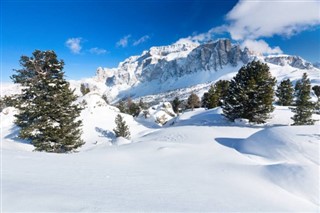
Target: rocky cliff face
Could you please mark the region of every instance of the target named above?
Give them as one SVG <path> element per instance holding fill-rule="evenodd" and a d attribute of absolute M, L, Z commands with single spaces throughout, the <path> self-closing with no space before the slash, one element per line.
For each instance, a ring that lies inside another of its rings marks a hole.
<path fill-rule="evenodd" d="M 124 84 L 132 86 L 138 83 L 150 82 L 155 80 L 163 83 L 168 80 L 176 79 L 189 74 L 205 71 L 212 72 L 222 69 L 228 65 L 236 67 L 240 63 L 247 63 L 249 59 L 249 53 L 248 49 L 241 50 L 240 45 L 233 45 L 229 39 L 223 39 L 215 42 L 199 45 L 191 43 L 183 44 L 179 44 L 161 47 L 153 47 L 148 51 L 144 51 L 142 55 L 138 56 L 133 56 L 120 63 L 117 69 L 111 70 L 105 70 L 104 72 L 100 69 L 97 74 L 99 79 L 106 78 L 106 85 L 111 87 L 115 85 L 119 85 Z"/>
<path fill-rule="evenodd" d="M 158 47 L 153 47 L 138 56 L 132 56 L 121 62 L 117 68 L 107 69 L 109 68 L 98 68 L 95 80 L 101 82 L 105 82 L 106 89 L 104 93 L 112 100 L 118 100 L 129 96 L 134 98 L 168 92 L 203 84 L 209 85 L 214 81 L 224 76 L 229 76 L 223 78 L 228 78 L 238 71 L 242 65 L 246 64 L 251 60 L 257 60 L 277 66 L 272 68 L 277 70 L 275 74 L 282 73 L 285 77 L 288 70 L 297 70 L 310 72 L 315 69 L 312 64 L 297 56 L 281 55 L 274 55 L 268 56 L 256 55 L 246 48 L 242 49 L 239 45 L 233 44 L 227 39 L 221 39 L 216 41 L 203 44 L 198 44 L 190 42 L 182 43 L 178 43 L 173 45 Z"/>
<path fill-rule="evenodd" d="M 281 66 L 285 66 L 287 65 L 295 68 L 302 69 L 309 69 L 313 68 L 313 65 L 309 62 L 305 61 L 305 60 L 298 56 L 282 55 L 279 55 L 275 56 L 269 56 L 265 57 L 265 62 L 266 62 Z"/>

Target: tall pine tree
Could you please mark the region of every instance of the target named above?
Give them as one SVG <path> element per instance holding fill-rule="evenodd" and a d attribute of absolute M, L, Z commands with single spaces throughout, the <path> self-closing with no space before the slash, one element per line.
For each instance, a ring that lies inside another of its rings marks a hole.
<path fill-rule="evenodd" d="M 312 113 L 314 109 L 314 105 L 311 101 L 311 97 L 310 93 L 311 89 L 311 84 L 306 73 L 304 73 L 302 79 L 298 81 L 297 82 L 295 88 L 296 103 L 296 107 L 295 108 L 291 108 L 292 112 L 294 112 L 294 116 L 292 118 L 293 122 L 294 121 L 293 125 L 314 125 L 314 120 L 310 117 L 312 117 Z"/>
<path fill-rule="evenodd" d="M 116 127 L 116 128 L 112 130 L 115 132 L 116 137 L 123 137 L 129 139 L 130 139 L 130 133 L 129 128 L 123 118 L 120 114 L 118 114 L 115 119 Z"/>
<path fill-rule="evenodd" d="M 292 84 L 290 80 L 291 79 L 287 79 L 282 81 L 281 82 L 276 91 L 276 95 L 278 98 L 278 104 L 282 106 L 291 106 L 293 102 L 294 94 L 294 89 Z"/>
<path fill-rule="evenodd" d="M 11 77 L 15 83 L 21 84 L 24 88 L 19 98 L 19 103 L 17 107 L 19 110 L 19 114 L 17 114 L 15 123 L 21 128 L 19 135 L 20 138 L 29 140 L 35 146 L 37 151 L 42 151 L 60 153 L 69 152 L 85 144 L 81 139 L 81 132 L 80 127 L 82 122 L 77 119 L 81 111 L 80 107 L 74 104 L 76 97 L 69 87 L 69 83 L 64 78 L 63 67 L 65 63 L 61 60 L 59 61 L 54 51 L 45 51 L 35 50 L 32 57 L 22 56 L 19 62 L 23 69 L 15 70 L 17 74 L 15 74 Z"/>
<path fill-rule="evenodd" d="M 262 63 L 259 61 L 253 61 L 242 67 L 234 78 L 231 80 L 227 96 L 226 96 L 222 106 L 224 114 L 229 120 L 233 121 L 238 118 L 243 118 L 247 119 L 251 122 L 260 123 L 264 123 L 269 118 L 269 114 L 273 111 L 274 107 L 272 105 L 274 93 L 274 88 L 276 80 L 272 77 L 267 64 Z"/>

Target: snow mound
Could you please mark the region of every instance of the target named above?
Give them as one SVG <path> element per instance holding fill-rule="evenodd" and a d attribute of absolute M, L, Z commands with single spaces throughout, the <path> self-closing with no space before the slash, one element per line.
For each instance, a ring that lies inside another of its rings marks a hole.
<path fill-rule="evenodd" d="M 258 132 L 250 137 L 244 141 L 238 149 L 240 152 L 258 156 L 279 162 L 295 163 L 300 162 L 310 162 L 319 166 L 319 141 L 320 137 L 318 124 L 313 126 L 297 126 L 275 127 L 267 128 L 263 130 Z"/>
<path fill-rule="evenodd" d="M 319 167 L 320 163 L 319 158 L 319 140 L 320 142 L 319 126 L 288 126 L 286 127 L 278 127 L 268 128 L 258 132 L 247 139 L 237 148 L 239 152 L 249 154 L 250 158 L 259 162 L 260 163 L 265 164 L 262 168 L 262 173 L 271 181 L 285 190 L 294 194 L 304 197 L 318 205 L 320 204 L 319 195 Z"/>

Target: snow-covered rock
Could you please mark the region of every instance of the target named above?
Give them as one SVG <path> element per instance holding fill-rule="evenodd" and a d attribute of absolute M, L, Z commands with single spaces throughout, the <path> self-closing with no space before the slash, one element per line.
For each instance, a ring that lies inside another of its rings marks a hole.
<path fill-rule="evenodd" d="M 150 121 L 148 122 L 159 124 L 157 125 L 161 126 L 165 124 L 170 120 L 176 116 L 175 112 L 173 110 L 172 106 L 170 102 L 163 102 L 156 105 L 150 107 L 146 110 L 142 110 L 139 115 L 138 118 L 138 119 L 143 120 Z"/>

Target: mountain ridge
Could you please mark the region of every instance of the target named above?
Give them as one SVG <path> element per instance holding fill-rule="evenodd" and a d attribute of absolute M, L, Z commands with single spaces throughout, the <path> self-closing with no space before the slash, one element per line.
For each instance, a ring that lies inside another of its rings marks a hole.
<path fill-rule="evenodd" d="M 233 43 L 228 39 L 219 39 L 201 44 L 189 41 L 186 41 L 166 46 L 152 47 L 148 50 L 143 51 L 141 55 L 132 56 L 119 63 L 119 67 L 110 69 L 98 67 L 95 78 L 98 82 L 105 83 L 105 93 L 111 100 L 116 101 L 128 97 L 136 98 L 161 94 L 170 93 L 170 91 L 181 90 L 196 86 L 197 85 L 210 84 L 219 79 L 231 79 L 237 71 L 251 60 L 259 60 L 267 64 L 277 73 L 291 72 L 298 71 L 302 75 L 302 71 L 311 72 L 313 77 L 319 69 L 315 67 L 309 62 L 298 56 L 284 55 L 262 55 L 254 52 L 246 48 L 241 48 L 239 44 Z M 294 75 L 293 81 L 299 77 Z M 288 73 L 288 77 L 293 76 Z"/>

